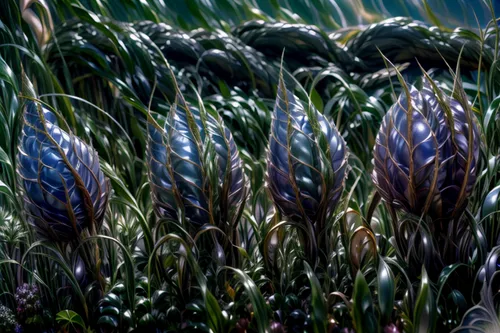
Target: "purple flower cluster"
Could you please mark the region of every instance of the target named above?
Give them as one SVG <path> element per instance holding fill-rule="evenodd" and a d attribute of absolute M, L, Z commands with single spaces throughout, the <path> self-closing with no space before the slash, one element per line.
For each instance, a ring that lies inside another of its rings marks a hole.
<path fill-rule="evenodd" d="M 15 298 L 17 306 L 16 312 L 19 317 L 24 319 L 32 317 L 40 313 L 42 309 L 42 304 L 41 306 L 39 291 L 38 287 L 34 284 L 29 284 L 25 283 L 21 286 L 17 287 L 15 295 Z"/>

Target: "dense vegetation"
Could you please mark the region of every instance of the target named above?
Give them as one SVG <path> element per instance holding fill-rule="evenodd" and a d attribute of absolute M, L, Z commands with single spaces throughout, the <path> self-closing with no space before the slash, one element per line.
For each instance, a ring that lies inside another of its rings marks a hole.
<path fill-rule="evenodd" d="M 28 1 L 4 0 L 0 15 L 0 332 L 404 332 L 500 332 L 498 290 L 500 163 L 500 122 L 499 29 L 491 2 L 478 7 L 477 27 L 448 13 L 435 11 L 426 1 L 420 11 L 412 7 L 396 7 L 409 17 L 392 17 L 384 6 L 362 6 L 360 1 L 178 1 L 92 0 Z M 461 22 L 469 28 L 452 28 Z M 417 14 L 428 23 L 413 19 Z"/>

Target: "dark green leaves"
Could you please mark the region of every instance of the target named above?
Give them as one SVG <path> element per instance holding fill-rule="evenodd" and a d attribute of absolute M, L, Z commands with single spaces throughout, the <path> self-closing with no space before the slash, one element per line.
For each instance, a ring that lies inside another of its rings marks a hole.
<path fill-rule="evenodd" d="M 72 330 L 82 329 L 86 332 L 86 327 L 84 322 L 80 315 L 79 315 L 75 312 L 71 310 L 64 310 L 60 312 L 59 312 L 56 317 L 56 321 L 61 325 L 67 329 L 70 327 L 74 329 Z"/>
<path fill-rule="evenodd" d="M 246 273 L 241 270 L 230 267 L 225 268 L 229 270 L 235 273 L 235 274 L 244 288 L 253 307 L 254 314 L 257 327 L 259 332 L 269 332 L 268 307 L 262 295 L 255 284 L 255 283 Z"/>
<path fill-rule="evenodd" d="M 357 332 L 364 333 L 373 333 L 377 332 L 377 328 L 378 326 L 371 295 L 368 285 L 364 276 L 361 271 L 358 271 L 354 284 L 352 312 L 353 323 Z"/>
<path fill-rule="evenodd" d="M 378 305 L 380 310 L 381 318 L 381 324 L 387 324 L 390 322 L 393 310 L 395 294 L 395 287 L 394 276 L 388 264 L 380 256 L 377 278 L 377 282 L 378 286 L 377 290 L 378 298 Z"/>
<path fill-rule="evenodd" d="M 50 4 L 54 17 L 53 37 L 43 50 L 27 25 L 18 0 L 8 0 L 0 13 L 0 302 L 15 310 L 14 292 L 21 279 L 39 282 L 47 305 L 63 330 L 84 330 L 87 327 L 106 331 L 348 331 L 354 328 L 359 332 L 448 331 L 459 322 L 470 301 L 476 303 L 480 283 L 491 284 L 487 292 L 493 295 L 498 253 L 492 253 L 485 262 L 487 248 L 496 244 L 499 234 L 495 222 L 498 208 L 498 89 L 495 80 L 498 38 L 494 21 L 486 34 L 466 30 L 444 31 L 409 19 L 392 18 L 368 27 L 335 28 L 383 18 L 382 12 L 373 17 L 369 6 L 347 1 L 265 1 L 62 0 Z M 70 228 L 55 231 L 70 234 L 71 242 L 33 245 L 17 204 L 15 167 L 20 169 L 31 216 L 70 221 Z M 84 151 L 95 158 L 97 150 L 114 190 L 102 228 L 93 228 L 89 213 L 98 194 L 91 182 L 102 179 L 97 167 L 100 163 L 86 164 Z M 428 75 L 445 80 L 406 91 L 395 83 L 395 69 L 386 70 L 381 50 L 411 82 L 416 56 L 424 67 L 435 68 Z M 33 99 L 35 88 L 63 117 L 54 117 L 42 108 L 38 120 L 21 117 L 19 98 Z M 466 330 L 468 326 L 495 323 L 494 298 L 484 294 L 480 303 L 463 319 Z M 439 70 L 447 67 L 441 56 L 453 65 L 460 60 L 466 78 L 465 92 L 477 110 L 472 114 L 458 84 Z M 376 176 L 380 193 L 374 195 L 371 182 L 366 176 L 376 132 L 386 116 L 375 151 Z M 478 117 L 486 132 L 488 169 L 482 170 L 477 139 L 479 128 L 473 118 Z M 23 130 L 19 162 L 15 158 L 17 133 Z M 404 95 L 387 114 L 393 91 Z M 64 116 L 81 140 L 60 125 Z M 279 79 L 280 56 L 287 83 Z M 247 193 L 246 178 L 251 178 L 252 191 Z M 78 172 L 83 160 L 89 172 Z M 438 86 L 459 102 L 439 93 Z M 477 176 L 481 190 L 472 191 Z M 337 206 L 347 187 L 341 210 Z M 85 243 L 72 236 L 84 234 Z M 396 207 L 413 214 L 400 215 Z M 423 262 L 426 270 L 420 279 L 419 274 Z M 352 157 L 347 161 L 347 141 Z M 87 231 L 102 233 L 92 238 Z M 95 149 L 80 142 L 93 142 Z M 430 281 L 436 282 L 436 297 Z"/>
<path fill-rule="evenodd" d="M 378 68 L 383 67 L 383 60 L 376 50 L 378 50 L 394 63 L 414 62 L 415 58 L 426 66 L 438 64 L 445 67 L 444 60 L 454 68 L 462 48 L 461 65 L 471 69 L 477 69 L 478 63 L 478 54 L 483 54 L 483 64 L 487 69 L 491 66 L 494 54 L 492 48 L 488 47 L 483 49 L 480 41 L 460 30 L 450 33 L 446 33 L 429 27 L 423 23 L 414 21 L 408 18 L 400 17 L 394 17 L 373 25 L 368 29 L 360 32 L 348 41 L 347 47 L 353 55 L 361 60 L 361 64 L 371 68 Z M 385 36 L 390 30 L 390 39 Z"/>
<path fill-rule="evenodd" d="M 417 298 L 413 316 L 414 332 L 417 333 L 430 333 L 434 332 L 435 328 L 436 320 L 437 316 L 436 307 L 432 287 L 424 267 L 422 270 L 421 282 L 419 292 Z"/>
<path fill-rule="evenodd" d="M 312 309 L 311 316 L 313 329 L 314 333 L 319 333 L 326 332 L 326 322 L 327 322 L 325 301 L 321 287 L 320 283 L 314 272 L 311 267 L 307 262 L 304 262 L 304 266 L 306 274 L 311 286 L 311 305 Z"/>

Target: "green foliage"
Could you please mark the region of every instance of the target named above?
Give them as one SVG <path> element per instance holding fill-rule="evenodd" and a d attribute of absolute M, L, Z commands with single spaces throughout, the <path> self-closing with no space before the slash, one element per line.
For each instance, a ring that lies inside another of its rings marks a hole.
<path fill-rule="evenodd" d="M 370 291 L 367 283 L 362 273 L 358 271 L 354 285 L 353 298 L 353 304 L 352 302 L 353 311 L 352 315 L 353 319 L 353 324 L 357 332 L 361 332 L 365 333 L 376 332 L 376 327 L 377 325 Z"/>
<path fill-rule="evenodd" d="M 500 35 L 496 20 L 484 27 L 446 28 L 457 19 L 457 8 L 446 8 L 428 0 L 420 11 L 402 0 L 389 9 L 383 2 L 305 0 L 171 1 L 62 0 L 53 2 L 5 0 L 0 15 L 0 304 L 0 332 L 28 331 L 105 332 L 445 332 L 499 331 L 498 288 L 500 161 L 500 82 L 497 69 Z M 389 197 L 383 188 L 400 185 L 393 172 L 408 165 L 426 173 L 425 181 L 432 179 L 430 165 L 450 169 L 440 175 L 438 194 L 425 184 Z M 32 226 L 35 210 L 42 221 L 80 221 L 71 237 L 41 239 Z M 415 109 L 426 103 L 436 118 L 417 119 L 405 109 L 412 105 L 396 98 L 413 94 Z M 407 165 L 403 149 L 432 142 L 438 146 L 431 155 L 420 154 Z M 98 193 L 91 184 L 109 179 L 106 198 L 97 215 L 91 213 Z M 409 139 L 419 128 L 404 132 L 420 119 L 434 133 L 424 138 Z M 459 209 L 445 210 L 451 206 L 450 184 L 459 188 Z M 387 187 L 376 186 L 370 177 L 374 162 Z M 479 22 L 495 10 L 486 2 L 477 13 Z M 390 161 L 372 152 L 376 144 L 391 152 Z M 437 135 L 439 125 L 450 129 L 448 142 Z M 380 126 L 391 142 L 379 144 Z M 43 130 L 32 120 L 34 104 Z M 415 197 L 429 198 L 418 207 Z M 46 168 L 53 182 L 41 176 Z M 454 163 L 445 158 L 451 148 Z M 414 91 L 426 91 L 420 100 Z M 433 27 L 414 18 L 425 18 Z"/>
<path fill-rule="evenodd" d="M 82 328 L 84 332 L 88 332 L 88 330 L 86 330 L 85 324 L 81 316 L 79 315 L 75 312 L 71 310 L 64 310 L 56 314 L 56 321 L 61 325 L 63 329 L 70 331 L 77 331 Z"/>

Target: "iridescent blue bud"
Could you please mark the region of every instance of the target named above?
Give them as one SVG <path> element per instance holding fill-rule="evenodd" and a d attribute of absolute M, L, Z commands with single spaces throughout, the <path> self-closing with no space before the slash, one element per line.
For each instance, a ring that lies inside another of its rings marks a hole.
<path fill-rule="evenodd" d="M 149 176 L 154 207 L 157 216 L 177 221 L 181 223 L 185 222 L 195 231 L 204 224 L 211 223 L 218 225 L 228 222 L 232 224 L 239 210 L 242 206 L 246 191 L 246 185 L 242 162 L 232 135 L 224 125 L 220 117 L 215 117 L 187 104 L 180 94 L 171 109 L 167 120 L 160 117 L 156 120 L 150 119 L 148 123 L 148 137 L 147 158 L 149 169 Z M 210 181 L 210 170 L 215 170 L 216 184 Z M 209 153 L 209 144 L 213 149 L 213 159 L 207 158 Z M 180 220 L 179 214 L 183 214 L 184 222 Z"/>
<path fill-rule="evenodd" d="M 347 148 L 343 139 L 334 125 L 330 122 L 312 106 L 308 113 L 292 93 L 285 88 L 283 80 L 281 78 L 272 121 L 269 148 L 267 159 L 267 184 L 275 204 L 282 214 L 289 217 L 299 219 L 306 218 L 313 222 L 323 219 L 335 209 L 343 190 L 347 164 Z"/>
<path fill-rule="evenodd" d="M 410 87 L 407 95 L 404 91 L 397 103 L 392 106 L 384 118 L 374 148 L 374 169 L 372 177 L 383 199 L 394 207 L 419 216 L 425 213 L 436 219 L 453 217 L 459 215 L 465 207 L 468 198 L 476 181 L 480 147 L 480 133 L 476 122 L 467 101 L 459 102 L 456 98 L 445 96 L 437 87 L 433 88 L 427 81 L 420 92 L 414 87 Z"/>
<path fill-rule="evenodd" d="M 39 104 L 30 101 L 26 104 L 23 116 L 23 127 L 18 149 L 18 172 L 23 190 L 23 198 L 28 220 L 42 237 L 59 241 L 69 241 L 78 237 L 82 230 L 92 227 L 96 232 L 102 222 L 107 205 L 109 191 L 109 182 L 100 169 L 99 159 L 96 151 L 74 135 L 63 130 L 59 127 L 55 114 Z"/>

